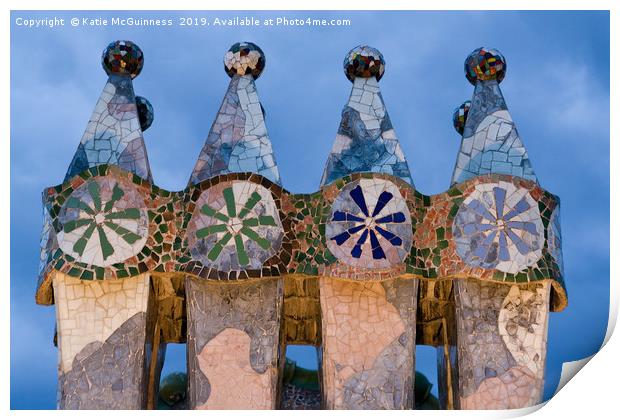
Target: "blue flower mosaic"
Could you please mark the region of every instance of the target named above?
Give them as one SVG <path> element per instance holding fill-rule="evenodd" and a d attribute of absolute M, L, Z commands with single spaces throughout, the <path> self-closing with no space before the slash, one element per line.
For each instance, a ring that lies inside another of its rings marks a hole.
<path fill-rule="evenodd" d="M 455 239 L 457 254 L 469 265 L 488 269 L 493 268 L 510 273 L 516 273 L 538 261 L 541 256 L 544 239 L 542 222 L 537 204 L 525 189 L 515 187 L 512 183 L 502 182 L 498 183 L 481 184 L 463 201 L 453 222 L 453 234 Z"/>
<path fill-rule="evenodd" d="M 395 185 L 388 181 L 379 179 L 363 179 L 345 186 L 333 204 L 332 217 L 326 231 L 330 251 L 343 262 L 353 266 L 369 268 L 385 268 L 402 262 L 410 250 L 412 239 L 412 230 L 410 218 L 406 203 Z"/>

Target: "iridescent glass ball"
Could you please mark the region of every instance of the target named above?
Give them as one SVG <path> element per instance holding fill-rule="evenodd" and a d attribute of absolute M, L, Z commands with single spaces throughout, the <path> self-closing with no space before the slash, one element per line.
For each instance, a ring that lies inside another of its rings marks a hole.
<path fill-rule="evenodd" d="M 249 42 L 238 42 L 231 46 L 224 57 L 224 67 L 227 74 L 231 77 L 235 75 L 252 75 L 256 79 L 260 76 L 265 66 L 266 61 L 264 53 L 256 44 Z"/>
<path fill-rule="evenodd" d="M 377 49 L 367 46 L 360 45 L 349 51 L 344 60 L 343 65 L 345 73 L 348 79 L 353 82 L 356 77 L 366 78 L 375 77 L 378 82 L 381 79 L 385 70 L 385 62 L 383 56 Z"/>
<path fill-rule="evenodd" d="M 454 110 L 453 117 L 453 123 L 454 127 L 459 134 L 463 135 L 464 130 L 468 113 L 471 106 L 471 101 L 467 100 Z"/>
<path fill-rule="evenodd" d="M 141 72 L 144 59 L 142 51 L 136 44 L 130 41 L 115 41 L 108 45 L 102 54 L 102 64 L 104 69 L 108 75 L 115 74 L 129 75 L 133 79 Z"/>
<path fill-rule="evenodd" d="M 468 80 L 475 85 L 477 80 L 487 81 L 495 79 L 499 84 L 504 78 L 506 70 L 506 62 L 504 56 L 497 50 L 483 47 L 475 50 L 466 58 L 464 65 L 465 73 Z"/>
<path fill-rule="evenodd" d="M 154 111 L 152 106 L 150 102 L 145 98 L 140 96 L 135 97 L 136 102 L 139 120 L 141 128 L 143 132 L 147 130 L 151 125 L 153 121 L 154 117 Z"/>

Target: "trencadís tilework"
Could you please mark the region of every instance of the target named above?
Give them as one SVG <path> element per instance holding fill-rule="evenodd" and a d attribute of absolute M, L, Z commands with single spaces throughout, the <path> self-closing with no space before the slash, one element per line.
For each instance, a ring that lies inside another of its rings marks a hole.
<path fill-rule="evenodd" d="M 138 46 L 129 41 L 118 41 L 110 44 L 103 52 L 103 66 L 109 78 L 97 103 L 65 177 L 67 181 L 86 169 L 103 164 L 113 164 L 133 173 L 152 182 L 152 177 L 145 145 L 138 111 L 140 104 L 136 102 L 132 81 L 140 72 L 143 66 L 143 55 Z"/>
<path fill-rule="evenodd" d="M 239 172 L 253 172 L 261 175 L 280 185 L 280 176 L 273 153 L 264 118 L 264 111 L 259 99 L 254 80 L 259 77 L 265 66 L 265 59 L 262 50 L 253 43 L 237 43 L 232 46 L 224 57 L 224 67 L 231 80 L 222 104 L 199 156 L 188 184 L 195 184 L 219 174 Z"/>
<path fill-rule="evenodd" d="M 57 235 L 60 249 L 80 262 L 95 266 L 106 267 L 125 260 L 138 254 L 145 245 L 148 235 L 148 218 L 145 203 L 133 184 L 123 180 L 95 177 L 74 190 L 63 205 L 58 216 L 59 228 Z"/>
<path fill-rule="evenodd" d="M 194 408 L 277 408 L 280 365 L 287 343 L 321 346 L 321 408 L 414 408 L 415 343 L 443 347 L 439 358 L 440 398 L 444 408 L 515 408 L 537 403 L 541 395 L 544 375 L 548 310 L 560 311 L 568 304 L 563 275 L 559 199 L 539 184 L 498 85 L 506 74 L 506 60 L 496 49 L 477 48 L 465 61 L 466 78 L 474 85 L 473 98 L 453 111 L 453 125 L 462 138 L 450 187 L 444 192 L 429 196 L 417 191 L 379 88 L 387 64 L 379 50 L 358 45 L 345 56 L 344 71 L 353 86 L 317 192 L 301 195 L 283 189 L 255 82 L 265 69 L 265 53 L 251 42 L 235 43 L 224 56 L 224 68 L 231 81 L 185 189 L 173 192 L 157 186 L 150 172 L 143 133 L 154 123 L 154 108 L 148 100 L 134 94 L 132 80 L 143 70 L 143 52 L 131 41 L 115 41 L 107 47 L 101 59 L 108 78 L 62 184 L 45 189 L 37 304 L 57 304 L 58 343 L 61 354 L 59 406 L 69 408 L 147 408 L 163 359 L 162 349 L 168 342 L 188 342 L 189 407 Z"/>
<path fill-rule="evenodd" d="M 471 101 L 467 100 L 457 108 L 454 110 L 453 117 L 453 124 L 456 131 L 461 135 L 463 135 L 465 124 L 471 105 Z"/>
<path fill-rule="evenodd" d="M 243 181 L 233 181 L 216 185 L 203 192 L 197 202 L 187 233 L 187 239 L 193 259 L 198 260 L 205 266 L 217 267 L 218 271 L 238 271 L 246 268 L 261 269 L 264 262 L 280 249 L 283 235 L 283 230 L 278 209 L 270 192 L 261 185 Z"/>
<path fill-rule="evenodd" d="M 387 173 L 401 178 L 413 185 L 411 174 L 385 106 L 378 82 L 384 74 L 385 61 L 378 50 L 365 46 L 358 46 L 348 53 L 344 61 L 345 74 L 353 84 L 349 100 L 342 112 L 342 118 L 338 132 L 324 170 L 321 185 L 326 185 L 348 174 L 359 172 L 370 172 Z"/>
<path fill-rule="evenodd" d="M 48 295 L 46 279 L 54 269 L 84 279 L 122 278 L 150 271 L 188 273 L 204 279 L 231 280 L 298 274 L 317 275 L 326 274 L 353 279 L 391 278 L 406 273 L 411 277 L 435 279 L 473 276 L 491 281 L 514 282 L 554 280 L 557 308 L 566 305 L 557 237 L 551 245 L 548 239 L 552 212 L 558 207 L 558 199 L 530 181 L 494 174 L 477 177 L 434 196 L 423 195 L 401 180 L 385 174 L 358 173 L 342 178 L 313 194 L 292 194 L 265 178 L 249 173 L 222 175 L 177 192 L 163 190 L 119 168 L 103 165 L 86 171 L 71 181 L 48 189 L 44 199 L 58 245 L 57 249 L 47 249 L 48 259 L 40 279 L 39 296 Z"/>
<path fill-rule="evenodd" d="M 458 118 L 455 111 L 455 127 L 463 137 L 452 178 L 452 184 L 459 183 L 478 175 L 497 173 L 510 175 L 538 182 L 526 150 L 509 113 L 499 85 L 505 76 L 506 62 L 502 55 L 495 50 L 482 48 L 472 52 L 465 62 L 465 71 L 467 79 L 475 86 L 474 95 L 468 107 L 466 103 L 462 105 L 463 109 L 459 114 L 467 112 L 467 117 L 463 124 Z"/>
<path fill-rule="evenodd" d="M 474 190 L 462 203 L 454 220 L 453 231 L 457 245 L 457 253 L 469 265 L 495 269 L 514 274 L 538 261 L 542 255 L 543 241 L 543 225 L 537 204 L 525 188 L 518 189 L 511 183 L 499 182 L 501 183 L 479 184 Z"/>
<path fill-rule="evenodd" d="M 394 184 L 386 180 L 362 179 L 345 186 L 333 204 L 332 216 L 326 227 L 326 236 L 328 248 L 338 259 L 352 266 L 371 268 L 386 268 L 403 262 L 411 247 L 413 233 L 407 204 Z"/>

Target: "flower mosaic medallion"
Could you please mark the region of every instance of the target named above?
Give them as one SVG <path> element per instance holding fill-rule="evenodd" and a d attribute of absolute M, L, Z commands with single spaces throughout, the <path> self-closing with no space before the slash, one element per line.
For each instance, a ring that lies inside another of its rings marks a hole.
<path fill-rule="evenodd" d="M 479 184 L 460 206 L 453 223 L 453 233 L 458 254 L 466 264 L 489 269 L 492 268 L 514 274 L 534 264 L 541 258 L 544 241 L 544 230 L 537 203 L 530 195 L 526 189 L 515 187 L 512 183 L 500 182 L 496 183 Z"/>
<path fill-rule="evenodd" d="M 90 180 L 76 189 L 63 205 L 59 217 L 59 230 L 57 237 L 60 248 L 80 262 L 102 267 L 106 267 L 124 261 L 140 252 L 147 241 L 149 220 L 144 200 L 136 189 L 131 183 L 110 178 L 97 177 Z"/>
<path fill-rule="evenodd" d="M 188 243 L 192 257 L 207 266 L 222 271 L 231 271 L 243 269 L 260 269 L 265 261 L 276 253 L 280 248 L 284 232 L 280 219 L 278 209 L 270 192 L 261 185 L 245 181 L 233 181 L 219 184 L 203 192 L 196 204 L 196 208 L 188 227 Z"/>
<path fill-rule="evenodd" d="M 387 268 L 403 262 L 410 251 L 413 236 L 411 220 L 406 202 L 395 185 L 389 181 L 381 179 L 362 179 L 345 186 L 333 204 L 331 219 L 326 228 L 327 247 L 341 261 L 351 266 L 369 268 Z"/>
<path fill-rule="evenodd" d="M 550 254 L 558 265 L 560 272 L 564 273 L 563 272 L 562 241 L 560 223 L 560 210 L 558 205 L 552 212 L 547 230 L 548 249 Z"/>

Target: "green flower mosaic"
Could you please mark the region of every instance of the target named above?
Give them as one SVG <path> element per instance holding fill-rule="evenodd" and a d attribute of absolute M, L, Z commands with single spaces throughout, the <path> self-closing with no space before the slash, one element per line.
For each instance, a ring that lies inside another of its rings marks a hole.
<path fill-rule="evenodd" d="M 138 207 L 140 199 L 137 192 L 128 196 L 118 183 L 103 181 L 91 180 L 72 194 L 65 203 L 60 219 L 62 228 L 58 235 L 60 246 L 64 251 L 81 261 L 95 265 L 106 266 L 122 261 L 138 253 L 144 245 L 146 238 L 148 220 L 144 210 Z"/>
<path fill-rule="evenodd" d="M 216 199 L 217 193 L 211 195 L 208 199 L 216 201 L 199 203 L 199 213 L 198 218 L 202 219 L 202 223 L 198 222 L 195 227 L 195 239 L 192 249 L 192 255 L 205 264 L 223 269 L 225 265 L 229 270 L 258 266 L 269 257 L 274 254 L 281 241 L 282 229 L 275 204 L 269 192 L 260 185 L 244 182 L 238 182 L 221 189 L 221 199 Z M 237 255 L 233 260 L 232 254 Z M 223 207 L 218 209 L 218 204 Z"/>

